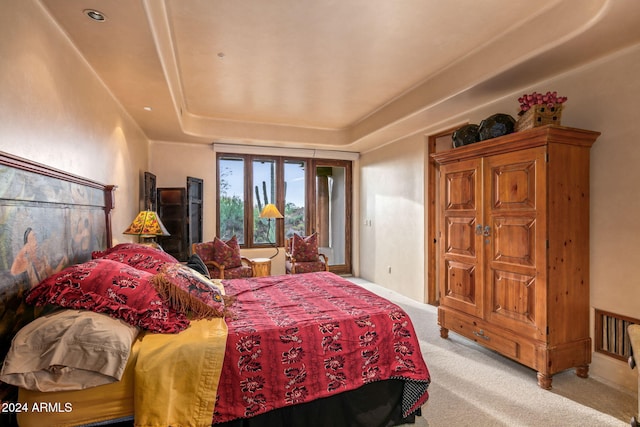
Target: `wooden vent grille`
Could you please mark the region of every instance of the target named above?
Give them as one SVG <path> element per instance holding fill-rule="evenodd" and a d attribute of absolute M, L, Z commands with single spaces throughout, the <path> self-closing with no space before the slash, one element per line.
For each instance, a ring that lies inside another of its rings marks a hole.
<path fill-rule="evenodd" d="M 615 358 L 621 360 L 626 361 L 631 353 L 631 346 L 629 337 L 627 333 L 628 326 L 632 324 L 640 324 L 640 320 L 596 309 L 595 310 L 595 351 Z"/>

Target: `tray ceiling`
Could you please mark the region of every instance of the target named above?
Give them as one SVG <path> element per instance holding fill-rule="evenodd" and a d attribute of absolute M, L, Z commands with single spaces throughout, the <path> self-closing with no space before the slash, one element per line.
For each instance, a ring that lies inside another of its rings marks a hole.
<path fill-rule="evenodd" d="M 491 100 L 639 41 L 640 3 L 635 0 L 540 0 L 534 1 L 478 0 L 268 0 L 108 0 L 40 0 L 44 7 L 127 111 L 151 140 L 261 144 L 359 151 L 432 127 L 465 108 L 465 99 Z M 82 11 L 95 8 L 106 16 L 105 22 L 94 22 Z"/>

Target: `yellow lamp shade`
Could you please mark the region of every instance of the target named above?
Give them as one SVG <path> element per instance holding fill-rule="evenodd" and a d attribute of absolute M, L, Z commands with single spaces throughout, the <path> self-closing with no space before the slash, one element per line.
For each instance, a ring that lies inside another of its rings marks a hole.
<path fill-rule="evenodd" d="M 283 215 L 282 215 L 274 204 L 269 203 L 265 206 L 260 214 L 260 218 L 283 218 Z"/>

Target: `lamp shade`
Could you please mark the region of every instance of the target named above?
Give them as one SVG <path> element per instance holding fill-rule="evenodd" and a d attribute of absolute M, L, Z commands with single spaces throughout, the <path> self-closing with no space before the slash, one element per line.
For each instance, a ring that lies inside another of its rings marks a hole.
<path fill-rule="evenodd" d="M 131 224 L 122 234 L 138 235 L 143 237 L 164 236 L 168 236 L 170 235 L 156 213 L 152 211 L 141 211 L 136 217 Z"/>
<path fill-rule="evenodd" d="M 282 215 L 274 204 L 268 203 L 270 204 L 265 205 L 265 206 L 260 214 L 260 218 L 283 218 L 283 215 Z"/>

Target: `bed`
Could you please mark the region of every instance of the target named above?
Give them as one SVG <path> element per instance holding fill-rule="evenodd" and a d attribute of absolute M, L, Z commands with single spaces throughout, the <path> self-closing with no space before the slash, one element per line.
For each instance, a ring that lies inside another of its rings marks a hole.
<path fill-rule="evenodd" d="M 59 329 L 62 322 L 104 322 L 120 322 L 102 329 L 121 329 L 126 345 L 108 352 L 121 355 L 118 364 L 98 360 L 91 363 L 102 363 L 99 374 L 81 369 L 69 369 L 60 374 L 62 362 L 50 361 L 44 376 L 22 375 L 18 386 L 2 384 L 2 425 L 18 422 L 21 426 L 118 424 L 135 425 L 170 424 L 232 426 L 313 425 L 389 426 L 413 422 L 428 398 L 429 375 L 411 320 L 400 307 L 331 272 L 214 281 L 208 283 L 217 299 L 207 302 L 208 313 L 190 303 L 186 311 L 174 304 L 133 319 L 118 305 L 122 298 L 103 304 L 83 297 L 75 298 L 78 286 L 69 285 L 69 277 L 98 277 L 110 282 L 126 273 L 128 281 L 142 278 L 156 285 L 187 275 L 191 281 L 208 282 L 194 268 L 153 253 L 154 267 L 150 271 L 129 262 L 148 249 L 131 244 L 112 246 L 110 218 L 115 187 L 103 185 L 18 158 L 0 153 L 0 242 L 2 284 L 0 314 L 0 349 L 6 362 L 11 357 L 18 341 L 40 342 L 32 330 Z M 39 237 L 41 260 L 27 267 L 13 266 L 33 233 Z M 51 392 L 48 385 L 66 374 L 70 384 L 59 382 Z M 89 345 L 102 350 L 103 334 Z"/>

